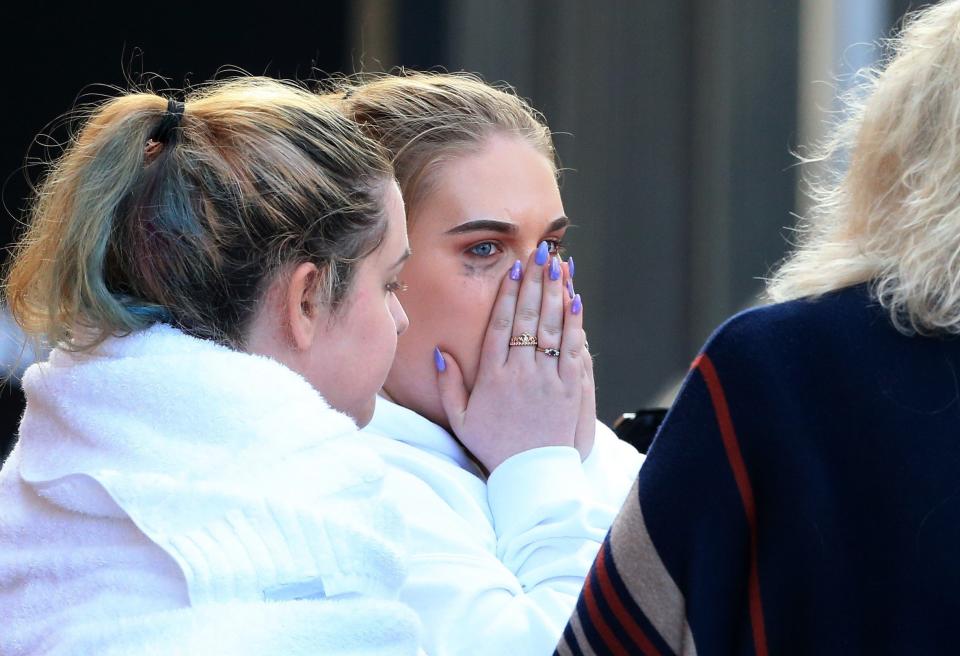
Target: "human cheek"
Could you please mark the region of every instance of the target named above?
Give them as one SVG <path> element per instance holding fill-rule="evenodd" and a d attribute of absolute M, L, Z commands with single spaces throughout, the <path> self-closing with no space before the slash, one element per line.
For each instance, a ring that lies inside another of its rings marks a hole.
<path fill-rule="evenodd" d="M 369 385 L 374 388 L 373 395 L 378 391 L 392 363 L 396 348 L 397 338 L 397 325 L 384 292 L 378 286 L 370 290 L 359 292 L 354 302 L 357 311 L 350 322 L 344 327 L 347 332 L 346 338 L 352 340 L 356 356 L 355 365 L 357 369 L 366 371 L 365 378 L 370 378 Z"/>
<path fill-rule="evenodd" d="M 485 333 L 490 320 L 494 304 L 500 285 L 498 280 L 485 279 L 471 280 L 471 284 L 463 285 L 461 297 L 466 301 L 458 304 L 454 320 L 457 325 L 451 328 L 456 337 L 456 341 L 454 353 L 461 368 L 468 389 L 472 389 L 478 369 Z"/>

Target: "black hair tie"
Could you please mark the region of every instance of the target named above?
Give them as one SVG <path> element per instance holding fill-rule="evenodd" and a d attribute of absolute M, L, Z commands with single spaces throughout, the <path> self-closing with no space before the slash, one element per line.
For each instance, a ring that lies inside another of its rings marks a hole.
<path fill-rule="evenodd" d="M 185 107 L 184 103 L 168 98 L 167 109 L 159 124 L 150 137 L 151 140 L 161 144 L 170 144 L 175 140 L 176 130 L 180 125 L 184 113 Z"/>

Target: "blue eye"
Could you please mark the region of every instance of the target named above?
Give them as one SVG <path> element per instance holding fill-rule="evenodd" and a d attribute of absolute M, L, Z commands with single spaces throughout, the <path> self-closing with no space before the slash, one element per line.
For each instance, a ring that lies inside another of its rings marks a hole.
<path fill-rule="evenodd" d="M 484 242 L 471 247 L 468 252 L 473 255 L 483 258 L 489 257 L 495 254 L 496 250 L 496 245 L 492 242 Z"/>

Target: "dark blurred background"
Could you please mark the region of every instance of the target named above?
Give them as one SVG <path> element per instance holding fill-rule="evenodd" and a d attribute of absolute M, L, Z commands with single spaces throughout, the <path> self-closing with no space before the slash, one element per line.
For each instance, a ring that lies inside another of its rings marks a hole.
<path fill-rule="evenodd" d="M 6 70 L 0 160 L 3 206 L 0 239 L 9 244 L 37 170 L 24 169 L 25 156 L 44 157 L 33 140 L 77 101 L 106 91 L 95 83 L 124 87 L 157 73 L 175 87 L 207 79 L 225 66 L 286 78 L 322 78 L 324 73 L 409 67 L 475 71 L 490 81 L 508 81 L 545 114 L 554 132 L 564 168 L 562 190 L 567 212 L 577 226 L 569 235 L 569 252 L 575 255 L 591 345 L 596 354 L 600 418 L 611 422 L 621 411 L 666 404 L 702 341 L 723 318 L 755 302 L 765 274 L 784 252 L 794 213 L 804 211 L 791 150 L 822 136 L 838 91 L 848 85 L 851 73 L 881 54 L 871 43 L 889 32 L 906 10 L 926 4 L 901 0 L 591 0 L 346 0 L 303 3 L 217 4 L 20 2 L 14 19 L 8 12 L 1 46 Z M 15 380 L 0 393 L 0 458 L 12 442 L 23 399 Z M 8 329 L 3 344 L 8 365 L 17 361 L 19 337 Z"/>

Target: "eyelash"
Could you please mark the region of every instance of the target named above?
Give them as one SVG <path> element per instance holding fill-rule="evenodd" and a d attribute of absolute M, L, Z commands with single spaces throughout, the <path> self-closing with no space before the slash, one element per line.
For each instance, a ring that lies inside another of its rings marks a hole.
<path fill-rule="evenodd" d="M 400 280 L 396 280 L 387 283 L 385 288 L 388 293 L 394 293 L 394 294 L 406 291 L 407 289 L 407 284 Z"/>
<path fill-rule="evenodd" d="M 549 251 L 551 255 L 563 255 L 565 251 L 564 242 L 562 238 L 556 239 L 549 239 L 543 240 L 548 243 Z M 467 249 L 467 254 L 482 259 L 486 259 L 492 256 L 494 254 L 482 255 L 472 252 L 477 248 L 489 244 L 497 248 L 500 248 L 494 241 L 485 241 L 474 245 Z"/>

